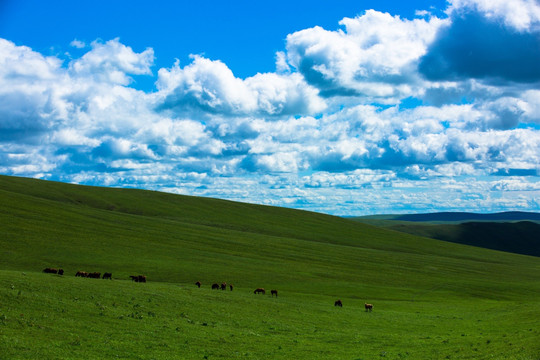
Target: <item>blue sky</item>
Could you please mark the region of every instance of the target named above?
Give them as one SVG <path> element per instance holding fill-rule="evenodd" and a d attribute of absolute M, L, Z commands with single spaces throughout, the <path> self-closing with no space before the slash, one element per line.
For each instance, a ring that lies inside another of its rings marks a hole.
<path fill-rule="evenodd" d="M 535 0 L 353 1 L 196 2 L 142 1 L 5 1 L 0 2 L 0 173 L 99 186 L 132 187 L 304 209 L 339 215 L 443 211 L 495 212 L 511 210 L 540 211 L 540 3 Z"/>

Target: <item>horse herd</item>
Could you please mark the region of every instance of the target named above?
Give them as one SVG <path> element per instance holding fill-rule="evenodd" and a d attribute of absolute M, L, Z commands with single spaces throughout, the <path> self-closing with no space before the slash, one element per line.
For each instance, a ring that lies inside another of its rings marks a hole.
<path fill-rule="evenodd" d="M 112 273 L 105 272 L 102 277 L 100 272 L 94 272 L 78 271 L 74 276 L 79 277 L 94 278 L 99 279 L 99 278 L 112 280 Z M 45 273 L 50 273 L 54 274 L 63 275 L 65 271 L 62 269 L 50 268 L 46 268 L 42 271 Z M 146 275 L 131 275 L 130 277 L 132 281 L 139 282 L 146 282 Z"/>
<path fill-rule="evenodd" d="M 217 290 L 221 289 L 222 290 L 226 290 L 227 286 L 227 283 L 223 282 L 220 286 L 218 283 L 213 283 L 210 288 Z M 253 293 L 256 294 L 266 294 L 266 290 L 263 288 L 256 288 Z M 372 304 L 365 303 L 365 310 L 370 312 L 374 309 Z M 342 301 L 339 299 L 335 301 L 334 306 L 342 307 L 343 305 Z M 274 294 L 277 298 L 279 292 L 275 289 L 271 289 L 271 296 L 274 297 Z M 194 284 L 196 285 L 200 288 L 202 284 L 199 280 Z M 229 284 L 230 289 L 232 292 L 233 288 L 233 285 Z"/>
<path fill-rule="evenodd" d="M 83 271 L 79 271 L 74 275 L 78 277 L 97 278 L 98 280 L 101 276 L 101 273 L 97 272 L 93 272 L 91 273 Z M 228 285 L 230 291 L 233 291 L 234 286 L 225 282 L 220 283 L 222 284 L 214 283 L 210 286 L 212 290 L 226 290 Z M 50 268 L 46 268 L 42 271 L 45 273 L 50 273 L 54 274 L 63 275 L 65 271 L 62 269 Z M 146 283 L 147 279 L 145 275 L 131 275 L 130 278 L 133 281 L 137 282 Z M 263 288 L 256 288 L 253 293 L 256 294 L 266 294 L 266 290 Z M 105 272 L 102 277 L 102 279 L 107 279 L 112 280 L 112 273 Z M 365 303 L 365 311 L 373 311 L 373 305 Z M 335 301 L 334 306 L 342 307 L 344 305 L 340 299 Z M 270 291 L 272 297 L 278 296 L 278 292 L 275 288 Z M 199 280 L 195 284 L 200 288 L 202 284 Z"/>
<path fill-rule="evenodd" d="M 227 286 L 229 287 L 230 291 L 233 291 L 234 286 L 231 284 L 227 284 L 226 282 L 222 282 L 221 285 L 217 283 L 213 283 L 211 286 L 212 291 L 213 290 L 217 290 L 221 289 L 222 290 L 226 290 Z M 264 288 L 258 288 L 254 290 L 254 294 L 258 294 L 260 293 L 265 294 L 266 292 Z M 276 298 L 278 295 L 278 291 L 272 288 L 271 292 L 272 298 L 275 294 Z M 197 285 L 199 289 L 200 288 L 202 284 L 199 280 L 194 284 Z"/>

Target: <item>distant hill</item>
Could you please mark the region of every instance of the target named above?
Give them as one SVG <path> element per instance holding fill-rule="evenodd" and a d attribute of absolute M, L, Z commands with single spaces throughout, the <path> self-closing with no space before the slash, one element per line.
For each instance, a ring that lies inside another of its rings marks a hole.
<path fill-rule="evenodd" d="M 378 215 L 353 218 L 357 221 L 375 226 L 394 230 L 406 233 L 450 242 L 527 255 L 540 256 L 540 213 L 514 211 L 516 212 L 505 212 L 484 214 L 463 212 L 449 212 L 394 215 Z"/>
<path fill-rule="evenodd" d="M 511 212 L 487 213 L 453 212 L 422 213 L 420 214 L 399 214 L 377 215 L 359 217 L 353 218 L 356 220 L 367 223 L 375 223 L 377 221 L 396 221 L 419 222 L 444 223 L 458 223 L 474 221 L 505 222 L 524 221 L 536 221 L 540 222 L 540 213 L 513 211 Z"/>
<path fill-rule="evenodd" d="M 388 226 L 388 228 L 407 233 L 457 243 L 470 245 L 497 250 L 522 254 L 527 255 L 540 256 L 540 224 L 529 221 L 521 221 L 517 222 L 466 222 L 459 224 L 440 224 L 436 225 L 426 224 L 405 224 L 401 223 L 392 226 Z"/>
<path fill-rule="evenodd" d="M 414 214 L 396 215 L 392 220 L 403 221 L 426 222 L 440 221 L 447 222 L 481 221 L 520 221 L 527 220 L 540 221 L 540 213 L 520 212 L 514 211 L 516 212 L 506 212 L 482 214 L 463 212 L 444 212 L 436 213 Z"/>

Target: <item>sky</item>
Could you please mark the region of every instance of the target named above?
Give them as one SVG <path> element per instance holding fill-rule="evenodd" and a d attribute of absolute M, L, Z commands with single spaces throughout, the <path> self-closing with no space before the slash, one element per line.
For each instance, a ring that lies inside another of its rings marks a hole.
<path fill-rule="evenodd" d="M 0 0 L 0 174 L 98 186 L 138 188 L 294 208 L 342 216 L 445 211 L 495 212 L 502 211 L 540 211 L 540 4 L 539 0 L 293 1 L 254 2 L 250 1 L 59 1 Z"/>

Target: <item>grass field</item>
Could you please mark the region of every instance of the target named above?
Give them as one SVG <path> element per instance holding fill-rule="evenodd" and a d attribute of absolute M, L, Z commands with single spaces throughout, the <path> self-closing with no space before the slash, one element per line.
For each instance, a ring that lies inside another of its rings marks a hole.
<path fill-rule="evenodd" d="M 0 359 L 239 359 L 540 359 L 540 259 L 411 236 L 336 217 L 300 211 L 135 190 L 95 188 L 0 176 Z M 113 281 L 74 277 L 77 270 L 113 272 Z M 279 298 L 252 294 L 256 287 L 279 290 Z M 234 291 L 210 290 L 211 282 L 234 283 Z M 44 267 L 63 267 L 65 276 L 41 273 Z M 146 274 L 148 283 L 131 282 L 128 275 Z M 364 312 L 364 302 L 374 303 L 374 312 Z M 339 297 L 344 303 L 343 309 L 332 305 Z M 193 284 L 199 279 L 204 285 L 199 289 Z"/>

